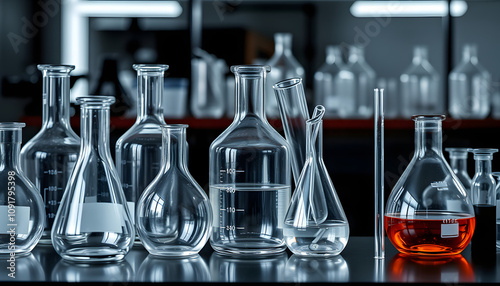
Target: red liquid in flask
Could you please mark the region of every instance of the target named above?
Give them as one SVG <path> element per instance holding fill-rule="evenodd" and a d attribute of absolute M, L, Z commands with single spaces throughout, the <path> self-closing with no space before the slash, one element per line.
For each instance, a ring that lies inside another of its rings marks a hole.
<path fill-rule="evenodd" d="M 387 235 L 392 243 L 400 252 L 409 254 L 432 255 L 451 255 L 461 253 L 469 243 L 472 237 L 475 226 L 475 218 L 467 214 L 452 214 L 448 213 L 440 214 L 420 214 L 416 213 L 412 218 L 401 218 L 399 214 L 389 214 L 385 216 L 385 227 Z"/>

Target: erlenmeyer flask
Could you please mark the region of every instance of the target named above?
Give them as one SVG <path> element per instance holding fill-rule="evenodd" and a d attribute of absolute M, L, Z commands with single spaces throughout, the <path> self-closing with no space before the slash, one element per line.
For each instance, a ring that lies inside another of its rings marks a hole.
<path fill-rule="evenodd" d="M 307 121 L 307 127 L 306 162 L 303 168 L 285 217 L 284 234 L 286 243 L 289 249 L 295 254 L 303 256 L 314 256 L 319 257 L 332 256 L 340 254 L 348 242 L 349 234 L 349 226 L 344 212 L 323 161 L 322 148 L 322 119 L 325 111 L 323 106 L 317 106 L 311 119 Z"/>
<path fill-rule="evenodd" d="M 80 146 L 80 139 L 70 127 L 70 73 L 75 66 L 63 65 L 38 65 L 38 69 L 43 73 L 43 124 L 41 130 L 30 140 L 24 145 L 21 151 L 21 165 L 27 176 L 35 185 L 40 192 L 45 202 L 46 217 L 44 221 L 45 228 L 40 243 L 51 244 L 50 234 L 55 216 L 64 192 L 67 182 L 76 162 Z"/>
<path fill-rule="evenodd" d="M 270 70 L 269 66 L 243 66 L 230 67 L 236 78 L 236 112 L 233 123 L 212 142 L 210 149 L 210 168 L 209 172 L 210 198 L 214 214 L 213 221 L 213 229 L 210 242 L 212 247 L 218 252 L 234 254 L 269 254 L 283 251 L 286 247 L 283 236 L 283 220 L 290 197 L 291 174 L 290 169 L 290 148 L 286 141 L 268 122 L 264 113 L 264 85 L 266 74 Z"/>
<path fill-rule="evenodd" d="M 81 105 L 81 147 L 77 162 L 69 180 L 53 225 L 52 234 L 52 243 L 57 253 L 67 260 L 91 262 L 117 261 L 122 259 L 129 251 L 135 236 L 135 232 L 120 181 L 111 157 L 109 146 L 109 133 L 110 105 L 114 103 L 114 98 L 110 96 L 89 96 L 77 98 L 77 102 Z"/>
<path fill-rule="evenodd" d="M 387 202 L 385 218 L 385 226 L 387 235 L 394 246 L 401 252 L 409 254 L 432 255 L 451 255 L 460 253 L 468 244 L 472 237 L 475 225 L 475 218 L 471 198 L 444 158 L 442 151 L 442 121 L 446 116 L 426 115 L 417 115 L 412 117 L 415 122 L 415 153 L 410 163 L 394 187 Z"/>
<path fill-rule="evenodd" d="M 445 148 L 446 151 L 449 152 L 450 166 L 461 182 L 470 195 L 471 185 L 472 180 L 469 175 L 467 171 L 467 166 L 468 148 Z"/>
<path fill-rule="evenodd" d="M 15 253 L 15 255 L 28 255 L 38 242 L 42 235 L 45 217 L 44 206 L 40 193 L 33 183 L 29 180 L 23 172 L 19 162 L 19 156 L 21 145 L 21 130 L 25 125 L 25 123 L 10 122 L 0 122 L 0 182 L 1 186 L 0 197 L 0 254 L 4 254 Z"/>
<path fill-rule="evenodd" d="M 186 125 L 162 125 L 163 137 L 162 168 L 157 176 L 142 194 L 138 202 L 137 217 L 137 230 L 143 244 L 152 255 L 165 256 L 184 256 L 197 254 L 202 249 L 209 237 L 212 221 L 212 210 L 207 195 L 190 174 L 187 166 Z"/>

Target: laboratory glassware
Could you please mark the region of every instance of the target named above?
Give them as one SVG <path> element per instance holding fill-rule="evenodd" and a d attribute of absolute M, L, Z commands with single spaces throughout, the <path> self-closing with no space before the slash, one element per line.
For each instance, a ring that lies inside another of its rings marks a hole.
<path fill-rule="evenodd" d="M 292 54 L 292 34 L 288 33 L 274 33 L 275 49 L 274 54 L 265 65 L 271 66 L 271 71 L 268 76 L 266 84 L 265 99 L 265 108 L 266 116 L 270 118 L 277 118 L 280 116 L 276 99 L 273 93 L 273 84 L 279 81 L 290 78 L 295 77 L 305 78 L 305 70 Z"/>
<path fill-rule="evenodd" d="M 186 131 L 187 125 L 163 125 L 162 167 L 157 176 L 144 191 L 138 202 L 136 227 L 141 241 L 150 254 L 157 256 L 185 256 L 197 254 L 204 246 L 209 237 L 212 221 L 212 209 L 208 198 L 204 191 L 190 174 L 187 165 L 187 154 Z"/>
<path fill-rule="evenodd" d="M 374 258 L 378 259 L 382 259 L 385 257 L 384 224 L 384 198 L 385 200 L 384 191 L 384 101 L 384 89 L 374 89 L 374 115 L 375 113 L 374 122 L 374 162 L 375 174 L 374 172 L 375 181 L 374 196 L 375 200 L 374 211 L 375 209 L 374 218 L 374 235 L 375 249 Z"/>
<path fill-rule="evenodd" d="M 0 254 L 19 256 L 28 255 L 41 238 L 44 227 L 45 213 L 43 200 L 39 191 L 23 172 L 19 161 L 22 138 L 22 128 L 25 127 L 25 123 L 11 122 L 0 122 L 0 182 L 1 186 L 0 199 Z"/>
<path fill-rule="evenodd" d="M 452 169 L 470 195 L 471 185 L 472 180 L 469 175 L 467 169 L 468 148 L 445 148 L 446 151 L 449 152 L 450 165 Z"/>
<path fill-rule="evenodd" d="M 44 244 L 51 244 L 50 235 L 54 219 L 70 175 L 75 165 L 80 147 L 80 139 L 71 128 L 70 121 L 70 73 L 75 67 L 70 65 L 38 65 L 38 69 L 43 73 L 43 107 L 42 128 L 34 137 L 25 144 L 21 150 L 21 166 L 26 175 L 35 185 L 42 195 L 45 205 L 44 231 L 39 243 Z"/>
<path fill-rule="evenodd" d="M 128 130 L 117 140 L 115 151 L 116 169 L 121 180 L 122 186 L 133 223 L 135 218 L 135 214 L 136 204 L 141 194 L 156 176 L 160 170 L 161 164 L 162 133 L 161 126 L 165 124 L 162 107 L 162 103 L 164 84 L 164 72 L 168 69 L 168 65 L 146 64 L 136 64 L 132 66 L 137 72 L 137 84 L 138 88 L 137 97 L 137 118 L 133 126 Z"/>
<path fill-rule="evenodd" d="M 496 179 L 495 195 L 496 201 L 496 210 L 497 208 L 496 217 L 496 246 L 498 250 L 500 247 L 500 212 L 498 211 L 500 208 L 500 172 L 493 172 L 492 174 Z"/>
<path fill-rule="evenodd" d="M 52 228 L 52 243 L 57 253 L 63 258 L 71 261 L 84 262 L 105 262 L 122 260 L 129 251 L 135 236 L 135 231 L 120 181 L 111 157 L 109 142 L 110 107 L 114 102 L 114 98 L 110 96 L 87 96 L 77 98 L 77 103 L 81 104 L 81 147 L 76 165 L 71 175 L 65 191 Z"/>
<path fill-rule="evenodd" d="M 292 173 L 296 184 L 306 160 L 306 122 L 309 118 L 308 109 L 301 78 L 293 78 L 280 81 L 273 86 L 280 112 L 283 127 L 286 139 L 291 148 L 292 168 Z"/>
<path fill-rule="evenodd" d="M 293 253 L 301 256 L 318 257 L 334 256 L 340 254 L 347 244 L 349 236 L 349 227 L 348 222 L 323 160 L 323 150 L 322 121 L 325 111 L 323 106 L 319 105 L 315 108 L 312 118 L 306 121 L 306 161 L 300 176 L 285 217 L 283 232 L 286 244 Z"/>
<path fill-rule="evenodd" d="M 478 61 L 477 50 L 477 46 L 472 44 L 466 44 L 463 49 L 462 61 L 449 75 L 449 112 L 454 118 L 475 119 L 484 119 L 490 113 L 490 95 L 491 77 L 489 73 L 482 67 Z"/>
<path fill-rule="evenodd" d="M 475 166 L 475 174 L 472 180 L 471 187 L 471 191 L 472 201 L 474 208 L 476 223 L 476 229 L 472 241 L 472 247 L 471 251 L 476 254 L 480 253 L 485 255 L 497 252 L 496 251 L 496 192 L 496 181 L 492 174 L 491 162 L 493 158 L 493 154 L 499 151 L 498 149 L 479 148 L 468 150 L 474 154 Z"/>
<path fill-rule="evenodd" d="M 414 47 L 412 63 L 400 77 L 402 104 L 402 115 L 405 117 L 410 117 L 415 114 L 437 114 L 444 113 L 444 99 L 439 90 L 440 80 L 439 74 L 428 61 L 428 52 L 427 47 L 421 46 Z"/>
<path fill-rule="evenodd" d="M 451 255 L 460 253 L 468 244 L 474 231 L 475 221 L 473 205 L 469 195 L 444 158 L 442 151 L 442 120 L 446 119 L 444 115 L 416 115 L 412 118 L 415 122 L 415 153 L 408 166 L 395 185 L 389 197 L 386 207 L 385 223 L 386 233 L 393 245 L 402 253 L 422 255 Z"/>
<path fill-rule="evenodd" d="M 364 50 L 361 46 L 354 45 L 349 47 L 349 53 L 348 70 L 353 73 L 355 82 L 353 93 L 346 93 L 341 100 L 340 107 L 340 116 L 344 118 L 370 118 L 373 114 L 373 90 L 375 87 L 376 73 L 368 64 L 365 59 Z"/>
<path fill-rule="evenodd" d="M 321 105 L 325 106 L 325 118 L 339 117 L 342 101 L 349 97 L 350 99 L 354 93 L 355 81 L 354 75 L 342 62 L 341 50 L 339 46 L 326 46 L 326 61 L 314 75 L 314 100 L 316 105 Z"/>
<path fill-rule="evenodd" d="M 239 65 L 230 67 L 236 78 L 236 111 L 233 123 L 212 142 L 209 154 L 209 176 L 210 198 L 214 214 L 210 245 L 218 252 L 233 254 L 269 254 L 283 251 L 286 247 L 283 235 L 283 225 L 284 217 L 290 198 L 291 179 L 290 164 L 290 147 L 284 138 L 268 123 L 264 111 L 264 86 L 266 73 L 270 71 L 270 66 Z"/>
<path fill-rule="evenodd" d="M 377 86 L 380 90 L 384 89 L 384 118 L 396 118 L 400 117 L 400 94 L 398 90 L 398 79 L 390 77 L 392 78 L 377 78 Z"/>

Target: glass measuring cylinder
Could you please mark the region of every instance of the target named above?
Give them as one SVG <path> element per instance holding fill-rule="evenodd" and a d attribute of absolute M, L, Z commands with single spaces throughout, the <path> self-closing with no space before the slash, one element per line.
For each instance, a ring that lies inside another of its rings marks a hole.
<path fill-rule="evenodd" d="M 76 162 L 80 146 L 80 139 L 70 127 L 70 73 L 75 66 L 63 65 L 38 65 L 38 69 L 43 73 L 43 124 L 41 130 L 30 140 L 24 145 L 21 151 L 21 162 L 22 168 L 41 193 L 45 204 L 46 216 L 44 220 L 44 231 L 40 243 L 50 244 L 50 234 L 55 216 L 61 201 L 67 182 Z"/>
<path fill-rule="evenodd" d="M 395 247 L 402 253 L 424 255 L 451 255 L 460 253 L 470 242 L 475 226 L 475 218 L 471 198 L 444 158 L 442 151 L 442 121 L 446 117 L 431 115 L 418 115 L 413 117 L 415 124 L 415 153 L 410 163 L 394 187 L 386 204 L 385 225 L 387 236 Z"/>
<path fill-rule="evenodd" d="M 10 122 L 0 122 L 0 182 L 1 186 L 0 197 L 0 254 L 9 255 L 28 255 L 38 242 L 42 234 L 45 215 L 43 201 L 39 192 L 35 186 L 26 176 L 20 166 L 19 157 L 22 139 L 21 134 L 21 130 L 25 125 L 25 123 Z M 8 258 L 6 264 L 10 264 Z"/>
<path fill-rule="evenodd" d="M 214 212 L 213 219 L 213 229 L 210 241 L 213 248 L 218 252 L 238 254 L 264 254 L 280 252 L 286 248 L 283 236 L 283 220 L 290 196 L 291 173 L 289 167 L 291 158 L 289 145 L 268 123 L 264 113 L 264 83 L 266 74 L 271 69 L 267 66 L 234 66 L 230 68 L 236 78 L 236 109 L 234 121 L 210 146 L 210 171 L 209 176 L 211 204 Z"/>

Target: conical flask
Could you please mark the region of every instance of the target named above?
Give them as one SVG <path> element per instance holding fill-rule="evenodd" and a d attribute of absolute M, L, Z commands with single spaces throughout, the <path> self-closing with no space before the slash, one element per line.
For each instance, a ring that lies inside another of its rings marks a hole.
<path fill-rule="evenodd" d="M 460 253 L 470 242 L 475 228 L 475 219 L 473 206 L 470 196 L 444 158 L 442 151 L 442 121 L 446 116 L 426 115 L 417 115 L 412 117 L 415 122 L 415 153 L 410 163 L 392 190 L 386 206 L 385 225 L 387 235 L 394 246 L 402 253 L 425 255 L 451 255 Z"/>
<path fill-rule="evenodd" d="M 0 181 L 1 185 L 0 198 L 0 255 L 10 254 L 10 257 L 14 257 L 14 265 L 15 263 L 15 255 L 28 255 L 38 242 L 42 235 L 45 217 L 44 204 L 40 193 L 33 183 L 28 179 L 21 169 L 19 161 L 19 155 L 21 147 L 21 130 L 25 125 L 25 123 L 10 122 L 0 122 Z M 7 265 L 9 261 L 7 258 Z"/>
<path fill-rule="evenodd" d="M 186 125 L 163 125 L 162 167 L 156 178 L 152 182 L 144 191 L 139 200 L 136 223 L 139 236 L 144 246 L 152 255 L 163 256 L 184 256 L 197 254 L 202 249 L 209 237 L 212 221 L 212 210 L 208 197 L 203 190 L 190 174 L 187 166 Z"/>
<path fill-rule="evenodd" d="M 342 252 L 348 241 L 349 235 L 349 227 L 347 219 L 323 161 L 322 148 L 322 120 L 325 110 L 323 106 L 317 106 L 311 119 L 307 121 L 306 163 L 303 168 L 285 217 L 284 233 L 286 245 L 295 255 L 321 257 L 338 255 Z"/>
<path fill-rule="evenodd" d="M 80 146 L 80 139 L 71 128 L 70 123 L 70 73 L 75 67 L 68 65 L 38 65 L 38 69 L 43 73 L 43 124 L 41 130 L 30 140 L 24 145 L 21 151 L 21 165 L 27 176 L 35 185 L 44 199 L 46 215 L 44 232 L 39 243 L 51 244 L 50 236 L 52 225 L 70 175 L 76 163 Z"/>
<path fill-rule="evenodd" d="M 135 231 L 120 181 L 111 157 L 109 146 L 109 133 L 110 105 L 114 103 L 114 97 L 108 96 L 90 96 L 77 98 L 77 102 L 81 105 L 81 147 L 77 162 L 68 183 L 55 219 L 52 231 L 52 243 L 57 253 L 65 259 L 73 261 L 98 262 L 105 262 L 122 260 L 129 251 L 135 237 Z"/>

